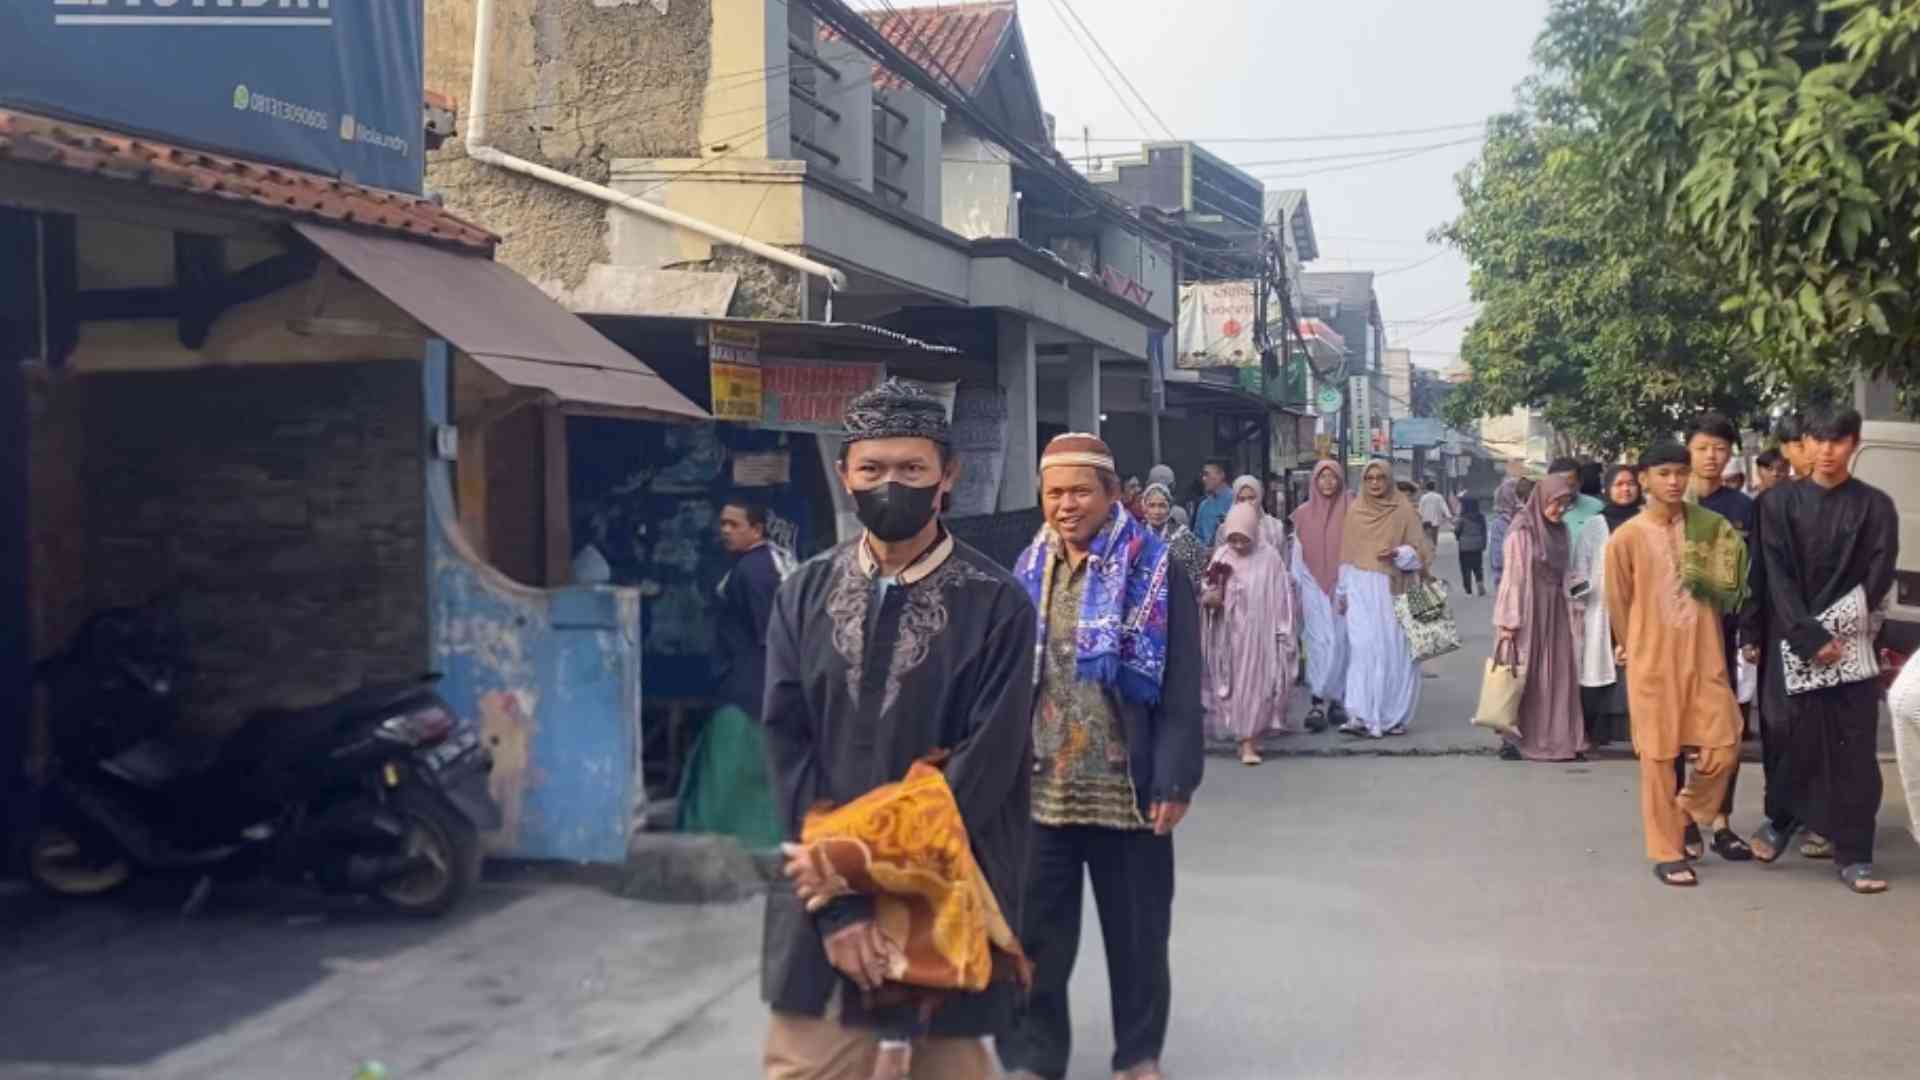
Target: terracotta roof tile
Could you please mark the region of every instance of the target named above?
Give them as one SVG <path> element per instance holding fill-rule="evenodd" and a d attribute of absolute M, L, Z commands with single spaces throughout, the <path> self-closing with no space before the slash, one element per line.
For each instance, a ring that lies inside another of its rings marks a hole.
<path fill-rule="evenodd" d="M 861 12 L 888 40 L 936 76 L 951 75 L 959 92 L 971 97 L 979 92 L 1000 46 L 1015 18 L 1015 4 L 1007 0 Z M 876 70 L 874 80 L 877 90 L 899 90 L 908 85 L 903 78 L 882 68 Z"/>
<path fill-rule="evenodd" d="M 136 183 L 234 203 L 247 203 L 294 216 L 377 229 L 456 246 L 491 251 L 499 238 L 427 199 L 346 182 L 316 174 L 204 152 L 14 110 L 0 109 L 0 157 L 118 181 Z"/>

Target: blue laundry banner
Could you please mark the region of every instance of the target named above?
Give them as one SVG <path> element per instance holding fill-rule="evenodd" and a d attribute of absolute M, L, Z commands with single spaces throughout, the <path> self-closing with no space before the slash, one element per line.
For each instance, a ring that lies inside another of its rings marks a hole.
<path fill-rule="evenodd" d="M 254 160 L 290 165 L 371 186 L 418 193 L 423 175 L 423 0 L 7 0 L 0 4 L 0 103 Z"/>

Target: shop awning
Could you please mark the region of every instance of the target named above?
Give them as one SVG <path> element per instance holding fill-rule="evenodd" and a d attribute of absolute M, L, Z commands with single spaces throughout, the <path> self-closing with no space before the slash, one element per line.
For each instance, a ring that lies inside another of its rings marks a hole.
<path fill-rule="evenodd" d="M 710 419 L 709 414 L 673 388 L 656 373 L 510 269 L 487 258 L 423 244 L 299 222 L 293 227 L 347 270 L 506 383 L 546 393 L 562 406 L 673 421 Z"/>

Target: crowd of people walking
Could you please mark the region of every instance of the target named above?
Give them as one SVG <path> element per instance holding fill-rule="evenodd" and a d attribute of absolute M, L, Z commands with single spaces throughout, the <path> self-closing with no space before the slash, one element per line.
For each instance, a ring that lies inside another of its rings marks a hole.
<path fill-rule="evenodd" d="M 1073 1030 L 1067 992 L 1082 938 L 1083 883 L 1090 881 L 1108 961 L 1116 1078 L 1157 1080 L 1173 1001 L 1170 963 L 1175 833 L 1200 785 L 1206 737 L 1231 742 L 1243 763 L 1257 766 L 1266 737 L 1337 728 L 1356 740 L 1405 735 L 1418 708 L 1430 617 L 1434 560 L 1443 531 L 1460 541 L 1462 586 L 1493 597 L 1494 655 L 1519 676 L 1501 756 L 1518 761 L 1570 761 L 1625 738 L 1638 756 L 1645 852 L 1663 884 L 1697 886 L 1699 859 L 1774 862 L 1804 832 L 1803 855 L 1831 857 L 1851 891 L 1885 891 L 1873 865 L 1873 818 L 1881 797 L 1871 623 L 1892 586 L 1898 527 L 1891 500 L 1849 473 L 1862 428 L 1858 413 L 1826 410 L 1782 424 L 1776 456 L 1756 459 L 1757 501 L 1728 480 L 1740 438 L 1722 417 L 1702 416 L 1681 442 L 1655 443 L 1626 465 L 1554 461 L 1544 476 L 1503 481 L 1486 516 L 1474 501 L 1403 489 L 1386 460 L 1366 463 L 1352 492 L 1340 464 L 1320 461 L 1290 515 L 1268 485 L 1209 461 L 1195 505 L 1179 506 L 1170 469 L 1123 481 L 1098 436 L 1056 437 L 1038 463 L 1044 527 L 1009 569 L 951 536 L 936 510 L 958 475 L 943 405 L 916 385 L 890 380 L 850 406 L 838 469 L 865 531 L 797 569 L 768 547 L 755 507 L 729 507 L 724 538 L 741 561 L 726 585 L 738 698 L 763 732 L 789 888 L 774 890 L 767 907 L 763 993 L 773 1012 L 764 1055 L 769 1078 L 991 1077 L 1056 1080 L 1067 1072 Z M 1767 819 L 1748 841 L 1733 830 L 1731 795 L 1747 720 L 1738 694 L 1743 666 L 1755 673 Z M 1896 713 L 1920 748 L 1920 675 L 1896 683 Z M 1290 704 L 1299 681 L 1312 705 L 1296 721 Z"/>
<path fill-rule="evenodd" d="M 1772 447 L 1755 459 L 1754 495 L 1734 464 L 1740 433 L 1726 417 L 1705 413 L 1691 424 L 1685 441 L 1652 445 L 1629 466 L 1556 461 L 1524 496 L 1525 480 L 1508 480 L 1494 496 L 1495 657 L 1520 672 L 1524 683 L 1501 756 L 1511 760 L 1580 761 L 1592 747 L 1629 739 L 1640 761 L 1646 851 L 1662 883 L 1698 885 L 1697 863 L 1709 849 L 1729 862 L 1776 862 L 1800 834 L 1802 856 L 1834 859 L 1840 879 L 1857 894 L 1886 891 L 1873 866 L 1874 817 L 1883 792 L 1875 738 L 1881 686 L 1872 635 L 1893 584 L 1899 523 L 1890 498 L 1850 473 L 1863 423 L 1851 409 L 1823 409 L 1781 421 Z M 1734 790 L 1750 713 L 1757 713 L 1767 819 L 1748 840 L 1733 829 Z"/>

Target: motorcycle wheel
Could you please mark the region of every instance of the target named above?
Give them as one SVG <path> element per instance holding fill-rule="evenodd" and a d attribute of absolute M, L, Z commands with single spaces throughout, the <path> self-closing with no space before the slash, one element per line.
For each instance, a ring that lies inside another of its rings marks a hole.
<path fill-rule="evenodd" d="M 133 876 L 132 864 L 110 841 L 95 837 L 94 831 L 67 820 L 63 814 L 49 813 L 39 824 L 29 844 L 27 870 L 30 881 L 40 889 L 56 896 L 74 898 L 102 896 L 123 887 Z"/>
<path fill-rule="evenodd" d="M 375 896 L 389 907 L 408 914 L 424 916 L 441 916 L 459 905 L 478 882 L 483 854 L 478 831 L 465 817 L 425 791 L 410 787 L 399 788 L 390 807 L 408 823 L 405 854 L 423 856 L 430 864 L 375 886 Z"/>

